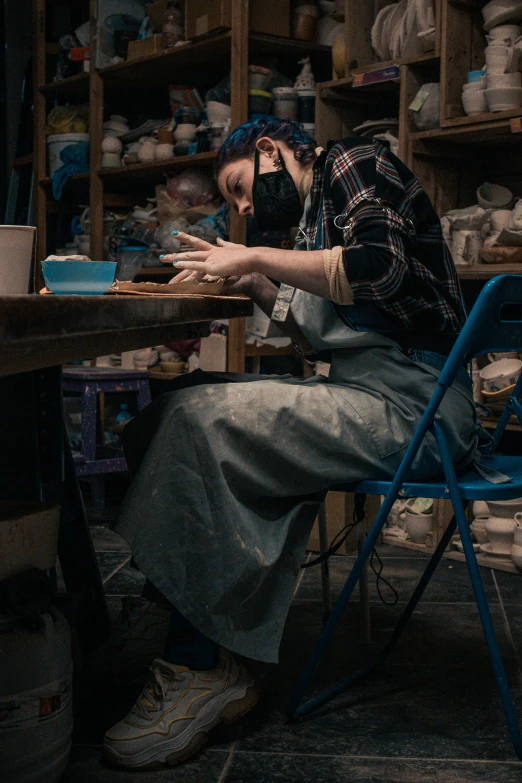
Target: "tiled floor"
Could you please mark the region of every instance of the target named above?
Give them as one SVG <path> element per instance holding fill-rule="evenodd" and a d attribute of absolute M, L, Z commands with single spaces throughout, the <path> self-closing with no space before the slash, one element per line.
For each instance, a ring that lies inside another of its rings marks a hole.
<path fill-rule="evenodd" d="M 104 730 L 122 717 L 136 697 L 140 684 L 134 681 L 106 684 L 99 688 L 79 684 L 76 696 L 75 748 L 64 783 L 147 783 L 151 781 L 172 781 L 176 783 L 298 783 L 479 783 L 521 783 L 522 764 L 516 760 L 506 729 L 465 566 L 451 561 L 442 562 L 392 659 L 384 669 L 299 723 L 288 724 L 285 718 L 284 707 L 321 627 L 321 590 L 319 569 L 306 570 L 298 587 L 285 632 L 279 665 L 259 667 L 264 697 L 256 709 L 239 723 L 217 729 L 199 758 L 180 767 L 159 772 L 127 773 L 104 767 L 99 753 Z M 522 579 L 514 575 L 482 569 L 491 609 L 521 718 Z M 379 550 L 384 563 L 384 574 L 400 595 L 396 606 L 383 606 L 371 579 L 372 651 L 387 635 L 420 575 L 427 560 L 413 551 L 381 546 Z M 123 542 L 103 527 L 95 527 L 95 542 L 111 612 L 117 612 L 121 595 L 139 593 L 144 579 L 130 564 L 130 553 Z M 316 680 L 316 687 L 334 681 L 372 652 L 357 641 L 359 629 L 358 603 L 354 598 Z M 332 559 L 333 591 L 338 593 L 354 560 L 337 556 Z"/>

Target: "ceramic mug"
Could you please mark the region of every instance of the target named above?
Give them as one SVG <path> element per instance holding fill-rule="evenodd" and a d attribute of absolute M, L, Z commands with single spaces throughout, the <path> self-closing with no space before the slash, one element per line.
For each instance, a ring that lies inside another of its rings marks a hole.
<path fill-rule="evenodd" d="M 500 554 L 509 554 L 513 545 L 514 533 L 516 523 L 514 518 L 510 519 L 495 517 L 490 517 L 485 524 L 485 530 L 491 543 L 491 551 Z"/>
<path fill-rule="evenodd" d="M 507 209 L 502 209 L 498 210 L 494 210 L 490 216 L 490 221 L 491 229 L 495 231 L 500 231 L 508 226 L 512 218 L 512 211 Z"/>
<path fill-rule="evenodd" d="M 480 231 L 464 230 L 458 230 L 453 232 L 452 241 L 453 256 L 455 264 L 466 265 L 471 265 L 480 263 L 480 251 L 482 247 L 482 236 Z"/>

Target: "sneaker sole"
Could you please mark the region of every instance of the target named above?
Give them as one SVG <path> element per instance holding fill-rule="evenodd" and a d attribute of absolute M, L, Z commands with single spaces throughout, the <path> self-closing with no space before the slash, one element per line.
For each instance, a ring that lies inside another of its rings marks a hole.
<path fill-rule="evenodd" d="M 247 714 L 257 703 L 260 697 L 260 690 L 255 684 L 248 687 L 243 697 L 227 703 L 215 718 L 213 718 L 208 726 L 194 734 L 183 747 L 171 753 L 166 750 L 159 753 L 165 758 L 141 762 L 138 757 L 121 758 L 110 746 L 104 746 L 103 751 L 105 760 L 113 766 L 123 769 L 158 770 L 179 765 L 201 751 L 208 739 L 209 732 L 221 723 L 230 724 Z"/>

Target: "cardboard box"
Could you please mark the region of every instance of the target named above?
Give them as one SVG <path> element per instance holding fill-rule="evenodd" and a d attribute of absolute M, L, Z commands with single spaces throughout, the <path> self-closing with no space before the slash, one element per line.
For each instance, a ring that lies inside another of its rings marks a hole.
<path fill-rule="evenodd" d="M 168 5 L 168 0 L 155 0 L 155 2 L 147 2 L 147 16 L 150 18 L 152 27 L 154 33 L 161 33 L 164 18 Z"/>
<path fill-rule="evenodd" d="M 17 501 L 0 501 L 0 581 L 29 569 L 36 568 L 44 570 L 54 567 L 56 563 L 60 506 Z"/>
<path fill-rule="evenodd" d="M 132 60 L 160 52 L 164 50 L 163 43 L 163 35 L 159 33 L 146 38 L 129 42 L 128 49 L 127 60 Z"/>
<path fill-rule="evenodd" d="M 186 17 L 185 26 L 187 39 L 193 39 L 231 27 L 231 0 L 188 0 L 186 7 Z M 290 34 L 290 0 L 250 0 L 249 7 L 249 31 L 289 38 Z"/>

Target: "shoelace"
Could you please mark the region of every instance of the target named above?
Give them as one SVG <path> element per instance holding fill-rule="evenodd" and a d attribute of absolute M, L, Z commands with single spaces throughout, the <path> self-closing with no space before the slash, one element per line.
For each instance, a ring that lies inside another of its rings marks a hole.
<path fill-rule="evenodd" d="M 167 694 L 169 690 L 178 690 L 181 684 L 186 678 L 186 673 L 179 673 L 174 665 L 171 665 L 166 662 L 156 659 L 149 668 L 153 676 L 153 680 L 146 685 L 131 711 L 140 717 L 150 720 L 152 719 L 151 713 L 156 712 L 167 698 Z"/>

